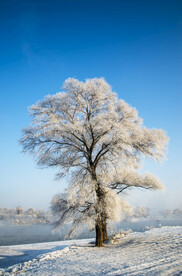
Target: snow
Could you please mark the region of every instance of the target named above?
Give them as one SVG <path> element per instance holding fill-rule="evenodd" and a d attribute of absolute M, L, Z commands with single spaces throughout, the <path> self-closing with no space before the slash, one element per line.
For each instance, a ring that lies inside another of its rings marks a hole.
<path fill-rule="evenodd" d="M 10 246 L 0 246 L 0 275 L 61 275 L 182 275 L 182 226 L 168 227 L 155 228 L 148 231 L 128 233 L 124 235 L 115 236 L 115 239 L 101 248 L 94 247 L 93 239 L 74 240 L 54 242 L 34 244 Z"/>

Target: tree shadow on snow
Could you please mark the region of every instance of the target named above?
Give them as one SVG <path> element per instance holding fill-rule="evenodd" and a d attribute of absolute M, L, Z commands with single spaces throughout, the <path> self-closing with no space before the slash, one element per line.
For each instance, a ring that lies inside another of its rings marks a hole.
<path fill-rule="evenodd" d="M 61 250 L 68 246 L 66 245 L 62 245 L 64 246 L 58 246 L 50 249 L 34 250 L 28 250 L 30 249 L 25 250 L 21 250 L 22 255 L 9 256 L 1 254 L 0 257 L 0 268 L 7 268 L 14 265 L 30 261 L 37 258 L 37 256 L 44 254 L 54 252 L 52 251 Z"/>

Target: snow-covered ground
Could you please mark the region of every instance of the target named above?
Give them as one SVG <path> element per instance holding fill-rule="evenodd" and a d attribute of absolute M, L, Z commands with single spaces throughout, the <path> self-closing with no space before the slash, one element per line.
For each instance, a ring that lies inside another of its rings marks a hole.
<path fill-rule="evenodd" d="M 10 246 L 0 246 L 0 275 L 87 275 L 182 275 L 182 226 L 175 226 L 173 227 L 164 227 L 152 229 L 144 232 L 134 232 L 114 241 L 116 243 L 108 243 L 102 248 L 97 248 L 91 243 L 92 239 L 64 241 L 45 243 Z"/>

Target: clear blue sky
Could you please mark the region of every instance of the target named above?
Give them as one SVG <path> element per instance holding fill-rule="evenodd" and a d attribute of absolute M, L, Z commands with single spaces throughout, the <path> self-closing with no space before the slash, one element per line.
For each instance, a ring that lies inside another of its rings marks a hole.
<path fill-rule="evenodd" d="M 31 156 L 22 154 L 18 141 L 21 136 L 21 129 L 29 124 L 30 119 L 26 108 L 48 94 L 53 94 L 59 91 L 66 77 L 75 77 L 81 80 L 94 77 L 104 77 L 118 95 L 137 109 L 144 120 L 145 126 L 165 129 L 170 139 L 168 154 L 168 161 L 162 166 L 148 161 L 144 168 L 149 171 L 159 176 L 166 186 L 166 193 L 143 192 L 139 193 L 133 191 L 132 196 L 127 196 L 130 202 L 137 205 L 164 208 L 182 208 L 182 122 L 182 1 L 172 0 L 130 0 L 124 1 L 120 0 L 63 0 L 30 0 L 24 1 L 0 0 L 0 91 L 1 95 L 0 108 L 1 133 L 0 138 L 1 151 L 0 166 L 0 207 L 15 207 L 20 204 L 26 209 L 30 207 L 41 208 L 48 208 L 51 199 L 54 194 L 66 187 L 66 183 L 59 183 L 54 181 L 55 170 L 51 169 L 38 170 Z"/>

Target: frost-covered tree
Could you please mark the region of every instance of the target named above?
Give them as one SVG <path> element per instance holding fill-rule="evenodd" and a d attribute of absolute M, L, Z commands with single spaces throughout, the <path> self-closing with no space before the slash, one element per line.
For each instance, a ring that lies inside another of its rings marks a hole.
<path fill-rule="evenodd" d="M 111 88 L 104 79 L 89 79 L 82 83 L 76 79 L 68 78 L 64 84 L 63 91 L 54 95 L 49 95 L 30 108 L 30 114 L 32 117 L 32 122 L 30 126 L 24 129 L 21 143 L 25 152 L 29 152 L 33 154 L 38 165 L 45 167 L 56 166 L 59 170 L 58 177 L 68 176 L 69 182 L 69 186 L 65 194 L 57 195 L 52 202 L 52 208 L 55 213 L 59 214 L 59 218 L 57 222 L 57 227 L 63 223 L 73 222 L 72 232 L 78 225 L 86 223 L 96 230 L 96 246 L 102 246 L 103 240 L 107 237 L 106 232 L 107 222 L 113 220 L 119 220 L 123 214 L 122 209 L 126 212 L 130 210 L 129 206 L 119 195 L 126 189 L 137 187 L 154 190 L 162 188 L 160 181 L 154 176 L 147 174 L 143 176 L 139 174 L 138 170 L 141 160 L 146 157 L 150 157 L 155 160 L 161 161 L 165 156 L 165 151 L 168 139 L 164 131 L 155 129 L 147 129 L 142 125 L 142 121 L 138 116 L 137 110 L 129 105 L 123 100 L 119 100 Z"/>
<path fill-rule="evenodd" d="M 133 216 L 136 218 L 140 218 L 141 217 L 145 218 L 149 216 L 151 211 L 149 208 L 141 207 L 137 206 L 139 207 L 135 207 Z"/>

